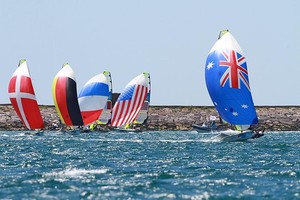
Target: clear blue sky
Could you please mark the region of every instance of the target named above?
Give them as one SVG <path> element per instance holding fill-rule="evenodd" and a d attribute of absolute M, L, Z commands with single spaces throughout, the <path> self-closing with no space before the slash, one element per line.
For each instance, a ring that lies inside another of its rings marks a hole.
<path fill-rule="evenodd" d="M 151 73 L 152 83 L 151 105 L 212 105 L 210 98 L 205 85 L 204 72 L 206 57 L 209 51 L 216 41 L 220 30 L 228 28 L 240 45 L 247 60 L 251 89 L 255 105 L 300 105 L 300 84 L 299 80 L 300 68 L 300 0 L 261 0 L 241 1 L 229 0 L 225 1 L 173 0 L 113 0 L 109 1 L 99 0 L 25 0 L 0 0 L 0 7 L 0 73 L 0 103 L 10 103 L 7 91 L 9 79 L 17 67 L 19 59 L 27 59 L 37 98 L 39 104 L 53 105 L 51 89 L 53 79 L 64 63 L 69 63 L 75 72 L 79 92 L 88 79 L 105 70 L 109 70 L 112 74 L 114 92 L 121 92 L 127 83 L 136 76 L 145 71 Z"/>

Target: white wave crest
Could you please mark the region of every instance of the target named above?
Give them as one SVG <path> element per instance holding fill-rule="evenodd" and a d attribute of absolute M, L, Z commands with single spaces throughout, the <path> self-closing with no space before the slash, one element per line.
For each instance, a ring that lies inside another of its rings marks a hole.
<path fill-rule="evenodd" d="M 58 172 L 54 172 L 46 173 L 43 175 L 46 177 L 53 177 L 70 178 L 80 178 L 88 175 L 103 174 L 107 173 L 108 169 L 89 169 L 91 170 L 83 169 L 78 169 L 74 168 L 72 169 L 67 169 L 63 171 Z"/>

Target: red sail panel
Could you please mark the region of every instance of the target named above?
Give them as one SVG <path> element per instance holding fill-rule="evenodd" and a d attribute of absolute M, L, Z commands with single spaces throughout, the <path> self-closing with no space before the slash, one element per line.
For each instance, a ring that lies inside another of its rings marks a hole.
<path fill-rule="evenodd" d="M 8 92 L 11 93 L 15 93 L 15 91 L 16 87 L 15 89 L 16 81 L 16 76 L 15 76 L 11 78 L 9 83 Z"/>
<path fill-rule="evenodd" d="M 102 113 L 103 109 L 95 111 L 82 111 L 81 114 L 85 125 L 86 124 L 90 124 L 94 122 L 95 120 L 93 119 L 97 119 Z"/>
<path fill-rule="evenodd" d="M 33 87 L 31 80 L 31 78 L 30 77 L 22 76 L 21 77 L 20 92 L 23 93 L 27 93 L 33 95 L 35 95 Z"/>
<path fill-rule="evenodd" d="M 37 101 L 31 99 L 23 98 L 22 99 L 22 103 L 25 115 L 26 115 L 27 121 L 28 121 L 30 125 L 30 129 L 43 129 L 44 127 L 44 123 L 38 106 Z"/>

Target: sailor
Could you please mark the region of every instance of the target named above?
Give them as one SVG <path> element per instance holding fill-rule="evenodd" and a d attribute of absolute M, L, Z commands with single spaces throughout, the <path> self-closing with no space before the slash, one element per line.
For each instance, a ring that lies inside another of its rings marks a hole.
<path fill-rule="evenodd" d="M 95 122 L 94 124 L 93 122 L 89 127 L 90 130 L 94 130 L 96 126 Z"/>
<path fill-rule="evenodd" d="M 265 127 L 262 131 L 256 130 L 255 129 L 254 134 L 251 138 L 254 139 L 264 136 Z"/>
<path fill-rule="evenodd" d="M 54 130 L 58 129 L 58 124 L 54 122 L 52 124 L 52 130 Z"/>
<path fill-rule="evenodd" d="M 131 124 L 126 124 L 125 127 L 125 129 L 127 129 L 131 128 Z"/>
<path fill-rule="evenodd" d="M 215 128 L 216 126 L 215 120 L 212 120 L 210 126 L 211 128 Z"/>

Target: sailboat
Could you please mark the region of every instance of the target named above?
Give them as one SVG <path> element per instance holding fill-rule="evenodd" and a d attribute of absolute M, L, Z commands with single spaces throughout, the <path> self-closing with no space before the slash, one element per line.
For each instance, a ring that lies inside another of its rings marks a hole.
<path fill-rule="evenodd" d="M 69 64 L 64 64 L 62 68 L 56 75 L 54 78 L 52 86 L 52 94 L 56 110 L 63 126 L 67 126 L 72 129 L 75 126 L 83 126 L 83 120 L 81 114 L 77 97 L 77 86 L 74 72 L 72 68 L 71 68 Z"/>
<path fill-rule="evenodd" d="M 38 129 L 40 133 L 40 130 L 44 129 L 44 123 L 36 98 L 31 78 L 27 64 L 26 59 L 19 60 L 19 66 L 15 71 L 10 79 L 8 89 L 9 97 L 12 105 L 18 116 L 21 120 L 23 124 L 27 129 L 32 130 Z"/>
<path fill-rule="evenodd" d="M 102 73 L 95 76 L 88 80 L 88 82 L 84 85 L 79 94 L 78 100 L 81 113 L 84 125 L 88 125 L 98 120 L 107 102 L 107 101 L 109 94 L 109 85 L 107 77 Z"/>
<path fill-rule="evenodd" d="M 93 131 L 102 131 L 100 132 L 106 131 L 104 132 L 109 131 L 111 130 L 111 126 L 109 126 L 112 116 L 112 109 L 113 105 L 112 98 L 113 95 L 112 90 L 112 80 L 111 73 L 108 71 L 104 71 L 103 73 L 105 76 L 107 80 L 108 88 L 108 95 L 106 103 L 103 109 L 102 113 L 96 121 L 89 126 L 89 129 Z"/>
<path fill-rule="evenodd" d="M 248 127 L 258 123 L 258 119 L 251 93 L 249 79 L 249 73 L 248 73 L 246 60 L 241 48 L 235 39 L 229 31 L 225 30 L 220 33 L 220 37 L 210 51 L 207 57 L 205 71 L 205 75 L 206 85 L 212 101 L 221 118 L 225 121 L 233 125 L 237 125 L 241 127 L 247 125 Z M 233 134 L 220 134 L 217 138 L 223 141 L 244 141 L 250 139 L 254 134 L 252 130 L 245 130 L 241 131 L 237 131 Z"/>
<path fill-rule="evenodd" d="M 116 127 L 118 128 L 115 130 L 125 130 L 134 131 L 134 129 L 128 129 L 128 125 L 132 123 L 133 123 L 141 109 L 147 96 L 148 92 L 149 83 L 148 82 L 149 78 L 148 77 L 148 73 L 142 73 L 133 79 L 129 82 L 121 93 L 116 102 L 114 106 L 112 111 L 112 115 L 111 126 Z"/>

